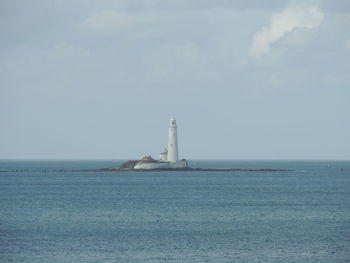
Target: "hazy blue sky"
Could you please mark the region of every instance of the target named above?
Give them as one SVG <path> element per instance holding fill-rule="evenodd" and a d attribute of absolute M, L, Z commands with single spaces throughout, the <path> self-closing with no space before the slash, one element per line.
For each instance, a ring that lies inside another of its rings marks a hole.
<path fill-rule="evenodd" d="M 176 116 L 179 127 L 179 141 L 180 157 L 191 159 L 201 158 L 250 159 L 350 159 L 350 0 L 293 1 L 269 0 L 102 0 L 95 1 L 77 0 L 1 0 L 0 5 L 0 158 L 60 158 L 99 158 L 117 159 L 138 158 L 148 153 L 156 156 L 167 145 L 167 129 L 169 117 Z"/>

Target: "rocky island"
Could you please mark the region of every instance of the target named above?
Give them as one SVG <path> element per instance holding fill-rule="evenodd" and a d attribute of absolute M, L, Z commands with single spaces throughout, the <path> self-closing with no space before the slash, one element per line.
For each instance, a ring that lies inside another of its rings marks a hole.
<path fill-rule="evenodd" d="M 93 171 L 213 171 L 217 172 L 238 171 L 285 171 L 278 169 L 256 168 L 191 168 L 188 164 L 187 159 L 179 159 L 178 154 L 177 124 L 175 118 L 171 117 L 168 132 L 168 145 L 167 149 L 163 152 L 159 154 L 159 160 L 155 160 L 150 156 L 146 156 L 139 160 L 130 160 L 121 164 L 120 166 L 99 169 Z"/>
<path fill-rule="evenodd" d="M 116 166 L 107 168 L 103 168 L 95 170 L 90 170 L 88 171 L 102 172 L 106 172 L 129 171 L 147 172 L 156 171 L 196 171 L 213 172 L 217 172 L 240 171 L 265 171 L 269 172 L 288 171 L 288 170 L 279 169 L 261 168 L 194 168 L 187 166 L 188 167 L 178 168 L 165 168 L 143 169 L 136 169 L 134 168 L 137 163 L 142 162 L 153 162 L 151 161 L 158 162 L 152 158 L 152 161 L 150 156 L 146 156 L 140 160 L 130 160 L 123 163 L 119 166 Z"/>

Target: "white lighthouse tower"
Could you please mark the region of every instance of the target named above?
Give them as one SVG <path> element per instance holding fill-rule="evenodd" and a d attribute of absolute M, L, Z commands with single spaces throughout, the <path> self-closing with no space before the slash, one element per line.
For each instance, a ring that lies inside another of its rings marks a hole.
<path fill-rule="evenodd" d="M 176 119 L 172 117 L 170 120 L 170 124 L 168 130 L 168 146 L 166 150 L 159 155 L 159 161 L 154 160 L 148 156 L 144 158 L 134 166 L 134 169 L 142 169 L 146 170 L 155 169 L 183 169 L 189 167 L 186 159 L 179 160 L 178 153 L 177 129 Z"/>
<path fill-rule="evenodd" d="M 178 160 L 178 149 L 177 134 L 177 130 L 176 119 L 172 117 L 170 120 L 170 123 L 168 133 L 168 150 L 167 161 L 172 163 L 176 163 Z"/>

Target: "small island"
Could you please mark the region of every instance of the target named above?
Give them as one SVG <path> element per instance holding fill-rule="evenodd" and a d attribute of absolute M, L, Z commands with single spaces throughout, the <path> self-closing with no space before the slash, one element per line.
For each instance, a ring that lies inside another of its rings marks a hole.
<path fill-rule="evenodd" d="M 130 160 L 121 164 L 120 166 L 99 169 L 94 171 L 157 171 L 208 171 L 212 172 L 243 171 L 287 171 L 279 169 L 257 168 L 192 168 L 188 165 L 188 161 L 185 159 L 179 159 L 178 154 L 178 149 L 177 126 L 176 119 L 172 117 L 170 120 L 170 123 L 168 131 L 168 145 L 167 149 L 159 154 L 159 160 L 155 160 L 150 156 L 146 156 L 139 160 Z"/>
<path fill-rule="evenodd" d="M 188 167 L 178 168 L 165 168 L 143 169 L 136 169 L 134 168 L 137 163 L 142 162 L 158 162 L 149 156 L 146 156 L 140 160 L 130 160 L 123 163 L 119 166 L 116 166 L 107 168 L 103 168 L 95 170 L 90 170 L 88 171 L 101 172 L 106 172 L 129 171 L 146 172 L 159 171 L 191 171 L 214 172 L 224 172 L 235 171 L 233 172 L 240 171 L 265 171 L 270 172 L 289 171 L 287 170 L 280 169 L 260 168 L 194 168 L 187 166 Z"/>
<path fill-rule="evenodd" d="M 237 172 L 241 171 L 250 172 L 256 171 L 263 172 L 275 172 L 290 171 L 288 170 L 279 169 L 259 168 L 192 168 L 190 167 L 174 169 L 170 168 L 148 169 L 142 169 L 124 168 L 120 166 L 115 166 L 117 167 L 103 168 L 96 170 L 85 170 L 83 171 L 104 172 L 132 171 L 141 172 L 149 172 L 172 171 L 176 172 L 187 171 L 192 172 L 192 171 L 213 172 Z"/>

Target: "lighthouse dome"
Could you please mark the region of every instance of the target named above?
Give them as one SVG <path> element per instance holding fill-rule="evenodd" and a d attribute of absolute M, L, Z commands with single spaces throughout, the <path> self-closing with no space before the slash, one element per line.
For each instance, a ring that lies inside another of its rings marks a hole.
<path fill-rule="evenodd" d="M 176 119 L 173 117 L 171 117 L 170 122 L 171 127 L 172 126 L 176 126 Z"/>

